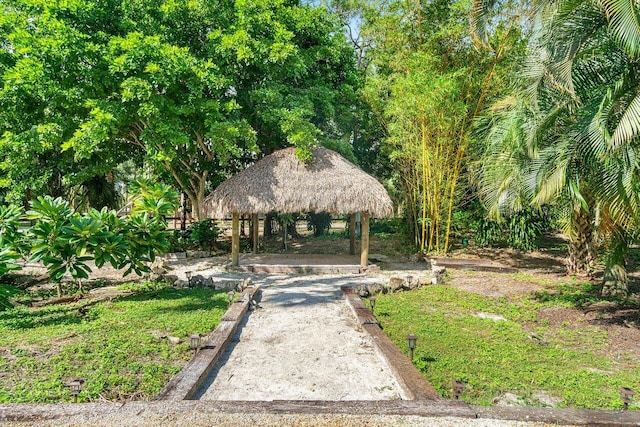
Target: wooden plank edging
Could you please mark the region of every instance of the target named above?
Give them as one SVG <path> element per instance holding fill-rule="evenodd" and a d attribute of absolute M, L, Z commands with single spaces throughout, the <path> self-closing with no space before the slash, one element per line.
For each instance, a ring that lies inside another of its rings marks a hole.
<path fill-rule="evenodd" d="M 640 426 L 640 411 L 605 411 L 574 409 L 498 407 L 483 407 L 471 406 L 461 401 L 446 400 L 434 401 L 415 400 L 355 401 L 206 401 L 184 400 L 182 401 L 166 401 L 111 403 L 49 404 L 0 404 L 0 423 L 13 422 L 31 423 L 35 425 L 40 421 L 57 419 L 70 421 L 70 417 L 81 417 L 82 423 L 91 425 L 94 420 L 112 414 L 117 414 L 124 421 L 128 420 L 134 424 L 137 417 L 144 417 L 145 413 L 157 415 L 161 419 L 163 414 L 170 414 L 172 419 L 180 420 L 196 412 L 204 415 L 224 413 L 261 414 L 309 414 L 314 415 L 329 414 L 364 415 L 399 415 L 403 416 L 477 418 L 489 420 L 522 421 L 554 424 L 555 425 L 585 425 L 602 427 L 625 426 Z"/>
<path fill-rule="evenodd" d="M 228 345 L 249 308 L 251 301 L 259 290 L 259 285 L 244 289 L 242 297 L 232 304 L 222 318 L 219 324 L 209 336 L 199 351 L 183 369 L 170 379 L 167 384 L 154 400 L 170 400 L 177 401 L 190 399 L 208 376 Z"/>
<path fill-rule="evenodd" d="M 341 287 L 348 304 L 355 316 L 361 328 L 370 335 L 378 352 L 386 362 L 396 379 L 406 399 L 411 400 L 418 400 L 439 401 L 444 400 L 431 384 L 426 380 L 422 374 L 407 357 L 390 339 L 382 330 L 374 315 L 364 304 L 353 288 L 346 286 Z"/>
<path fill-rule="evenodd" d="M 567 425 L 582 425 L 608 427 L 629 426 L 640 426 L 640 412 L 634 411 L 593 410 L 581 409 L 551 408 L 513 407 L 496 407 L 498 406 L 486 407 L 474 406 L 473 408 L 479 419 L 522 421 L 536 422 L 554 424 L 561 423 Z"/>

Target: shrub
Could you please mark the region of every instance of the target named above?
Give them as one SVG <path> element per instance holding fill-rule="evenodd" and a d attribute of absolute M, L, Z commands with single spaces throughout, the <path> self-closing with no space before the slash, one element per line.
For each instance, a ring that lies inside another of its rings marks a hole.
<path fill-rule="evenodd" d="M 377 219 L 371 218 L 370 223 L 370 234 L 381 234 L 385 233 L 392 234 L 406 231 L 406 226 L 404 218 Z"/>
<path fill-rule="evenodd" d="M 206 219 L 201 221 L 191 223 L 186 230 L 173 230 L 173 232 L 169 237 L 170 244 L 168 250 L 175 252 L 183 251 L 191 249 L 210 251 L 215 249 L 219 237 L 221 232 L 214 219 Z"/>
<path fill-rule="evenodd" d="M 58 295 L 62 294 L 61 281 L 63 276 L 68 273 L 81 285 L 81 279 L 88 278 L 91 269 L 87 262 L 93 259 L 98 269 L 108 262 L 115 268 L 126 268 L 125 276 L 134 271 L 138 274 L 149 271 L 147 264 L 155 259 L 156 254 L 166 251 L 169 246 L 168 233 L 164 216 L 173 212 L 177 202 L 177 192 L 162 184 L 139 181 L 131 187 L 135 189 L 130 216 L 120 219 L 115 212 L 104 208 L 100 211 L 93 209 L 87 214 L 76 213 L 63 198 L 40 197 L 30 202 L 30 210 L 23 215 L 21 209 L 14 207 L 0 207 L 0 275 L 17 267 L 13 261 L 18 258 L 20 253 L 30 253 L 32 261 L 42 261 L 50 277 L 57 285 Z M 24 238 L 19 229 L 19 222 L 23 217 L 34 222 Z"/>
<path fill-rule="evenodd" d="M 478 224 L 478 228 L 476 232 L 475 240 L 477 245 L 481 247 L 492 246 L 499 242 L 503 236 L 503 232 L 500 223 L 487 219 L 481 219 Z"/>
<path fill-rule="evenodd" d="M 313 235 L 317 237 L 327 234 L 331 228 L 332 221 L 331 214 L 324 212 L 317 213 L 307 213 L 307 230 L 313 230 Z"/>
<path fill-rule="evenodd" d="M 514 213 L 509 220 L 509 235 L 507 241 L 510 247 L 524 251 L 531 251 L 537 249 L 536 239 L 549 227 L 549 222 L 547 216 L 540 212 L 531 208 L 527 208 Z"/>
<path fill-rule="evenodd" d="M 213 219 L 204 219 L 204 220 L 190 224 L 188 230 L 190 233 L 190 241 L 200 249 L 203 250 L 212 250 L 215 246 L 217 240 L 220 235 L 220 231 L 216 223 Z"/>

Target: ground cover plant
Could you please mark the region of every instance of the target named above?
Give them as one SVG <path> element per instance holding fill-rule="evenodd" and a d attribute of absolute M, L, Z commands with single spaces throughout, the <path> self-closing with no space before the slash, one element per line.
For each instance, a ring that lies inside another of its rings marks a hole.
<path fill-rule="evenodd" d="M 630 318 L 605 319 L 603 314 L 585 314 L 588 307 L 603 303 L 597 292 L 597 286 L 576 281 L 570 281 L 559 286 L 556 282 L 542 290 L 522 294 L 496 297 L 472 293 L 447 285 L 432 286 L 413 291 L 379 296 L 376 302 L 376 314 L 384 330 L 397 345 L 408 352 L 406 338 L 409 333 L 419 336 L 413 362 L 443 396 L 453 398 L 452 381 L 457 380 L 467 383 L 461 399 L 473 404 L 486 405 L 505 403 L 520 405 L 604 409 L 622 409 L 619 387 L 637 388 L 640 384 L 640 360 L 635 346 L 611 345 L 612 340 L 619 339 L 617 331 L 603 327 L 613 321 L 626 322 L 626 327 L 638 329 L 638 301 L 607 301 L 607 310 L 618 308 L 629 309 Z M 517 273 L 507 278 L 514 285 L 531 278 Z M 640 409 L 635 402 L 630 409 Z M 459 273 L 472 277 L 475 273 Z M 492 277 L 482 277 L 485 282 Z"/>
<path fill-rule="evenodd" d="M 121 285 L 117 291 L 132 294 L 95 303 L 84 300 L 70 304 L 58 304 L 37 308 L 22 305 L 0 312 L 0 403 L 47 402 L 56 403 L 73 401 L 66 383 L 76 378 L 85 380 L 79 398 L 80 402 L 101 401 L 150 400 L 161 390 L 171 376 L 179 371 L 192 355 L 187 338 L 194 333 L 208 333 L 217 325 L 227 306 L 227 295 L 223 292 L 204 289 L 175 289 L 160 283 L 147 282 L 140 284 Z M 172 345 L 167 337 L 176 337 L 182 341 L 176 345 Z M 8 286 L 3 286 L 0 290 L 15 295 Z"/>

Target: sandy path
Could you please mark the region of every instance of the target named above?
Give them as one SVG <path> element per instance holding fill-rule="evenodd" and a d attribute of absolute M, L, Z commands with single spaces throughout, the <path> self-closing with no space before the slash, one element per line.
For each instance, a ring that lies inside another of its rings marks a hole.
<path fill-rule="evenodd" d="M 397 383 L 384 361 L 377 355 L 368 335 L 358 331 L 355 320 L 340 291 L 340 285 L 352 283 L 359 278 L 352 276 L 271 276 L 267 279 L 257 280 L 262 286 L 261 308 L 250 314 L 222 358 L 224 364 L 216 368 L 197 396 L 204 400 L 379 400 L 401 398 Z"/>

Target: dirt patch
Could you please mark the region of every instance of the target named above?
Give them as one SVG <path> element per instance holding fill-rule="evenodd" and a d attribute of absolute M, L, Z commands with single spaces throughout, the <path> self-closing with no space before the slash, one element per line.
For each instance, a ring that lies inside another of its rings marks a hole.
<path fill-rule="evenodd" d="M 631 366 L 640 362 L 640 304 L 622 304 L 610 301 L 584 304 L 580 302 L 584 295 L 575 295 L 575 307 L 556 307 L 539 310 L 536 321 L 523 323 L 523 327 L 537 339 L 543 342 L 572 339 L 573 347 L 577 349 L 584 347 L 594 351 L 601 356 L 609 358 L 619 364 Z M 450 269 L 448 284 L 458 289 L 491 297 L 513 299 L 523 295 L 535 298 L 544 295 L 550 298 L 555 298 L 558 285 L 571 283 L 571 279 L 556 273 L 531 270 L 526 270 L 526 275 L 521 274 L 517 275 L 486 272 L 464 271 Z M 600 332 L 596 335 L 602 338 L 596 342 L 587 342 L 580 340 L 579 329 L 587 329 Z M 547 330 L 541 337 L 534 334 L 541 326 Z M 574 335 L 568 331 L 577 331 Z"/>
<path fill-rule="evenodd" d="M 551 274 L 546 277 L 537 276 L 531 280 L 521 278 L 517 278 L 512 274 L 508 274 L 488 272 L 480 272 L 448 269 L 449 284 L 459 289 L 464 291 L 497 298 L 500 297 L 506 297 L 533 293 L 539 291 L 549 290 L 553 288 L 552 281 L 557 278 L 557 275 Z"/>

